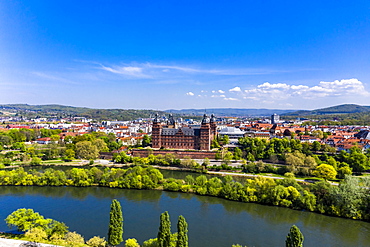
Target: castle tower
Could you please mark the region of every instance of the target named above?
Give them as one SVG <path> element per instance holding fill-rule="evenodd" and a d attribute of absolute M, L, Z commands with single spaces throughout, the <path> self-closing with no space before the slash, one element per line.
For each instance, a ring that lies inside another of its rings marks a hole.
<path fill-rule="evenodd" d="M 154 120 L 153 119 L 152 134 L 152 147 L 155 148 L 160 148 L 162 144 L 161 142 L 161 138 L 162 126 L 158 118 L 158 114 L 156 114 Z"/>
<path fill-rule="evenodd" d="M 204 113 L 203 119 L 201 123 L 200 134 L 200 150 L 210 150 L 211 140 L 211 130 L 210 121 L 209 117 L 205 114 Z"/>
<path fill-rule="evenodd" d="M 214 115 L 215 114 L 211 114 L 210 124 L 211 132 L 211 139 L 214 139 L 217 134 L 217 128 L 216 119 Z"/>

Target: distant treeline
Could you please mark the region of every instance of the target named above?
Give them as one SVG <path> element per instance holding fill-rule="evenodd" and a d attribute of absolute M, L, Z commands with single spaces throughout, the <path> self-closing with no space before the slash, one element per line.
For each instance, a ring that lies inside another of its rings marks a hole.
<path fill-rule="evenodd" d="M 326 182 L 319 182 L 315 184 L 308 184 L 300 185 L 292 178 L 277 180 L 260 176 L 253 179 L 247 179 L 242 183 L 233 181 L 232 176 L 227 176 L 222 179 L 215 177 L 208 179 L 204 174 L 196 177 L 189 175 L 184 179 L 164 178 L 160 171 L 150 166 L 136 166 L 128 169 L 109 168 L 101 169 L 94 167 L 89 169 L 75 168 L 65 171 L 49 168 L 43 171 L 31 170 L 27 172 L 22 168 L 11 170 L 0 170 L 0 185 L 43 186 L 100 186 L 131 189 L 156 189 L 212 196 L 243 202 L 253 202 L 262 204 L 280 206 L 300 210 L 312 211 L 325 214 L 361 220 L 370 221 L 370 177 L 359 178 L 348 176 L 337 186 L 333 186 Z"/>
<path fill-rule="evenodd" d="M 29 118 L 44 117 L 55 117 L 59 118 L 72 117 L 84 117 L 93 119 L 98 121 L 107 120 L 127 121 L 134 120 L 140 118 L 148 118 L 154 116 L 155 113 L 166 114 L 166 113 L 162 111 L 148 110 L 124 109 L 94 109 L 82 107 L 77 107 L 58 105 L 38 105 L 16 104 L 11 104 L 7 105 L 0 105 L 0 110 L 3 109 L 8 111 L 17 112 L 16 116 L 20 116 Z"/>

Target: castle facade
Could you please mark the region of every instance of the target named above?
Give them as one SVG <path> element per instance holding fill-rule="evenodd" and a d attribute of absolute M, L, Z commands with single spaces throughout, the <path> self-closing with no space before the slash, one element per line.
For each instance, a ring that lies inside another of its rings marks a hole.
<path fill-rule="evenodd" d="M 206 150 L 210 150 L 212 141 L 217 134 L 217 130 L 216 119 L 212 113 L 211 118 L 204 114 L 200 127 L 178 127 L 176 122 L 174 120 L 172 115 L 170 115 L 166 125 L 160 122 L 157 114 L 153 120 L 152 133 L 152 147 L 155 148 L 183 149 Z"/>

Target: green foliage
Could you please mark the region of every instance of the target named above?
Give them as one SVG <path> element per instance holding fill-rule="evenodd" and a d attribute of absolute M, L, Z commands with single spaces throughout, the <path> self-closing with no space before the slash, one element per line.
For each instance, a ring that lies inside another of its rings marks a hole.
<path fill-rule="evenodd" d="M 159 230 L 157 236 L 158 247 L 170 247 L 171 245 L 171 225 L 169 215 L 167 211 L 166 211 L 160 215 L 160 223 Z"/>
<path fill-rule="evenodd" d="M 125 242 L 125 247 L 140 247 L 140 246 L 135 238 L 131 238 L 133 239 L 127 239 Z"/>
<path fill-rule="evenodd" d="M 188 231 L 188 227 L 187 223 L 185 219 L 181 214 L 178 219 L 177 228 L 177 238 L 176 247 L 188 247 L 188 234 L 187 236 Z"/>
<path fill-rule="evenodd" d="M 49 224 L 51 220 L 50 219 L 46 219 L 38 213 L 33 211 L 33 209 L 28 209 L 22 208 L 15 211 L 8 216 L 5 220 L 9 227 L 15 226 L 18 230 L 23 231 L 27 231 L 33 228 L 45 228 Z"/>
<path fill-rule="evenodd" d="M 29 230 L 25 233 L 25 236 L 29 241 L 34 242 L 42 242 L 46 240 L 48 236 L 47 235 L 47 234 L 43 229 L 39 228 L 33 228 Z"/>
<path fill-rule="evenodd" d="M 290 231 L 286 238 L 286 247 L 302 247 L 303 245 L 304 237 L 300 230 L 297 226 L 293 225 L 290 229 Z"/>
<path fill-rule="evenodd" d="M 317 167 L 317 169 L 312 173 L 316 176 L 320 178 L 322 178 L 326 180 L 329 179 L 335 179 L 335 178 L 337 174 L 336 170 L 332 166 L 325 164 L 321 164 L 321 165 Z"/>
<path fill-rule="evenodd" d="M 76 154 L 79 158 L 89 160 L 93 160 L 99 157 L 99 152 L 98 148 L 89 141 L 81 141 L 76 144 Z"/>
<path fill-rule="evenodd" d="M 144 241 L 142 247 L 158 247 L 157 238 L 153 239 L 151 239 Z"/>
<path fill-rule="evenodd" d="M 101 238 L 97 236 L 95 236 L 93 237 L 86 242 L 88 246 L 93 247 L 105 247 L 107 243 L 106 244 L 105 238 Z"/>
<path fill-rule="evenodd" d="M 342 179 L 345 178 L 346 175 L 352 175 L 352 169 L 347 165 L 343 165 L 345 166 L 340 167 L 337 172 L 338 172 L 337 176 Z"/>
<path fill-rule="evenodd" d="M 62 236 L 68 232 L 68 227 L 64 223 L 51 219 L 44 217 L 38 213 L 33 211 L 33 209 L 28 209 L 22 208 L 15 211 L 9 215 L 5 220 L 9 227 L 15 226 L 18 230 L 23 231 L 28 231 L 32 229 L 38 228 L 45 232 L 46 236 L 50 236 L 54 234 L 62 235 Z M 43 235 L 39 232 L 32 232 L 31 230 L 30 234 L 35 237 Z"/>
<path fill-rule="evenodd" d="M 30 165 L 40 165 L 42 161 L 41 159 L 37 157 L 33 157 L 30 163 Z"/>
<path fill-rule="evenodd" d="M 65 240 L 67 244 L 66 246 L 69 247 L 83 247 L 85 242 L 83 237 L 79 234 L 75 232 L 68 232 L 65 236 Z"/>
<path fill-rule="evenodd" d="M 123 219 L 121 206 L 119 202 L 115 199 L 112 202 L 110 212 L 110 217 L 108 235 L 108 244 L 111 245 L 116 245 L 120 244 L 123 240 Z"/>

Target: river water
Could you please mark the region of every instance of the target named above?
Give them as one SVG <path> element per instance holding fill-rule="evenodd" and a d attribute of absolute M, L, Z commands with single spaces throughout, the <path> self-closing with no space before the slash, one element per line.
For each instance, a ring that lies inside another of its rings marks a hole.
<path fill-rule="evenodd" d="M 168 211 L 170 215 L 172 224 L 172 231 L 176 232 L 176 223 L 179 215 L 183 215 L 187 220 L 189 227 L 189 246 L 194 247 L 210 246 L 214 247 L 229 246 L 236 243 L 249 246 L 285 246 L 285 239 L 290 227 L 295 224 L 300 228 L 305 237 L 304 246 L 370 246 L 370 223 L 325 216 L 317 214 L 249 203 L 240 203 L 212 197 L 170 192 L 138 190 L 115 189 L 98 187 L 79 188 L 71 187 L 29 187 L 1 186 L 0 191 L 0 231 L 9 230 L 3 220 L 8 215 L 19 208 L 31 208 L 48 218 L 52 218 L 66 223 L 72 231 L 76 231 L 81 234 L 87 239 L 95 235 L 106 237 L 109 217 L 109 210 L 112 199 L 118 199 L 122 206 L 124 217 L 124 238 L 136 238 L 141 243 L 145 240 L 156 237 L 159 225 L 159 217 L 162 212 Z"/>

